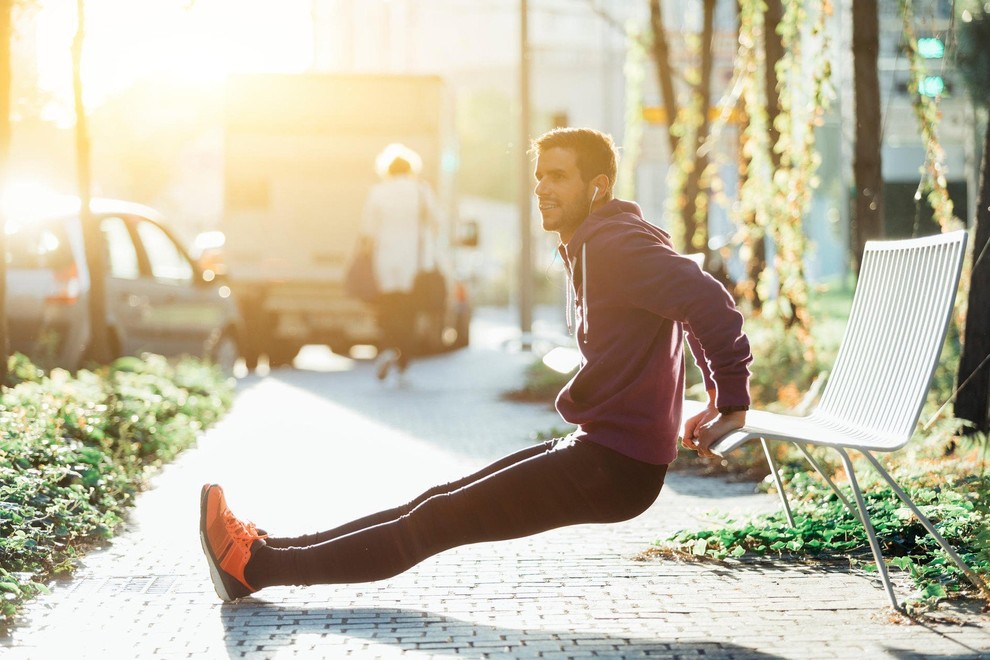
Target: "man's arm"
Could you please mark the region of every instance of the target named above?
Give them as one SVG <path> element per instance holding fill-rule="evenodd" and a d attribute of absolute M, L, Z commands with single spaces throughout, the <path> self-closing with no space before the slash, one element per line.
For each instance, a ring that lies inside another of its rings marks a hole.
<path fill-rule="evenodd" d="M 683 324 L 687 333 L 689 343 L 702 371 L 709 396 L 708 406 L 704 412 L 686 421 L 685 447 L 698 450 L 703 455 L 711 455 L 708 447 L 723 435 L 745 425 L 745 409 L 750 404 L 748 366 L 752 360 L 749 342 L 742 328 L 744 320 L 725 288 L 695 263 L 644 232 L 640 234 L 612 236 L 604 248 L 615 255 L 610 261 L 615 265 L 624 296 L 629 303 Z"/>

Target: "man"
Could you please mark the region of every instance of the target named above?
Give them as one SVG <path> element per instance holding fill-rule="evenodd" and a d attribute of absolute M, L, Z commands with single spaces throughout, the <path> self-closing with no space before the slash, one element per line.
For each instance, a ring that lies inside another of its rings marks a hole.
<path fill-rule="evenodd" d="M 668 234 L 644 221 L 638 205 L 613 198 L 618 154 L 610 137 L 589 129 L 557 129 L 535 140 L 537 194 L 544 230 L 557 233 L 570 280 L 568 314 L 576 319 L 576 338 L 583 358 L 581 368 L 558 396 L 557 409 L 565 420 L 579 427 L 572 435 L 516 452 L 461 480 L 435 487 L 408 504 L 363 518 L 329 531 L 296 538 L 272 538 L 236 518 L 227 507 L 220 486 L 204 485 L 201 496 L 201 538 L 217 594 L 228 601 L 273 585 L 365 582 L 391 577 L 444 550 L 469 543 L 512 539 L 567 525 L 624 521 L 641 514 L 658 498 L 668 466 L 676 456 L 684 386 L 683 338 L 685 331 L 704 376 L 710 399 L 706 410 L 686 421 L 683 445 L 708 456 L 714 439 L 745 425 L 751 355 L 740 317 L 725 289 L 689 259 L 675 253 Z"/>

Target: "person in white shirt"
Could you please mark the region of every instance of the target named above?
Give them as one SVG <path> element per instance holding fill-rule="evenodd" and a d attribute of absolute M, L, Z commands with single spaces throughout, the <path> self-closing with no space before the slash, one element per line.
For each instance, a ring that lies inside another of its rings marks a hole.
<path fill-rule="evenodd" d="M 364 249 L 372 249 L 374 269 L 380 294 L 378 302 L 380 327 L 382 332 L 382 351 L 377 370 L 378 379 L 385 380 L 391 369 L 396 368 L 401 376 L 407 369 L 415 347 L 416 309 L 412 293 L 415 276 L 421 270 L 432 268 L 437 258 L 436 239 L 438 226 L 436 200 L 429 186 L 417 177 L 422 163 L 417 153 L 402 145 L 394 144 L 388 146 L 377 159 L 383 180 L 372 187 L 366 201 L 362 222 L 361 241 Z"/>

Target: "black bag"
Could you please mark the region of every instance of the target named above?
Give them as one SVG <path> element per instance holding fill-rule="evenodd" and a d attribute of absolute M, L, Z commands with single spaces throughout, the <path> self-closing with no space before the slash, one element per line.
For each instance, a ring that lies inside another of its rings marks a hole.
<path fill-rule="evenodd" d="M 441 312 L 446 308 L 447 300 L 447 286 L 445 277 L 439 270 L 434 269 L 430 270 L 422 270 L 417 273 L 414 280 L 412 293 L 415 306 L 419 310 L 432 313 Z"/>
<path fill-rule="evenodd" d="M 417 239 L 417 272 L 414 279 L 412 291 L 413 302 L 417 310 L 429 313 L 439 313 L 445 311 L 447 304 L 447 287 L 446 278 L 436 265 L 429 269 L 424 267 L 424 234 L 430 231 L 423 195 L 420 190 L 418 234 Z"/>
<path fill-rule="evenodd" d="M 367 303 L 372 303 L 376 301 L 380 293 L 374 269 L 373 258 L 373 251 L 369 249 L 358 249 L 348 266 L 345 278 L 345 290 L 347 295 Z"/>

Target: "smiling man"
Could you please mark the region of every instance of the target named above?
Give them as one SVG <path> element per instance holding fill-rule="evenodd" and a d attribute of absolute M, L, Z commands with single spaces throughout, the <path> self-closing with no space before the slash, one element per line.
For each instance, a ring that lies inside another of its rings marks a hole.
<path fill-rule="evenodd" d="M 583 366 L 557 397 L 557 409 L 565 420 L 579 426 L 573 437 L 585 438 L 638 460 L 665 465 L 675 460 L 684 391 L 683 341 L 685 334 L 703 374 L 709 397 L 709 408 L 686 422 L 684 446 L 709 456 L 712 442 L 745 424 L 745 413 L 750 402 L 748 390 L 750 351 L 740 315 L 725 288 L 700 269 L 694 261 L 675 252 L 669 234 L 644 220 L 638 204 L 613 198 L 617 167 L 616 149 L 610 137 L 590 129 L 553 130 L 535 141 L 537 194 L 544 229 L 559 234 L 559 251 L 570 278 L 568 318 L 574 317 Z"/>
<path fill-rule="evenodd" d="M 507 540 L 573 524 L 618 522 L 635 517 L 650 507 L 659 495 L 668 466 L 676 456 L 684 386 L 684 337 L 686 333 L 709 389 L 709 408 L 686 422 L 684 446 L 708 455 L 711 442 L 745 423 L 751 355 L 740 316 L 725 289 L 690 260 L 674 252 L 669 235 L 644 220 L 637 204 L 612 198 L 618 157 L 611 137 L 589 129 L 557 129 L 534 141 L 536 188 L 544 229 L 560 235 L 559 251 L 569 272 L 568 311 L 583 360 L 579 371 L 558 395 L 557 409 L 565 420 L 578 426 L 573 434 L 516 452 L 463 479 L 431 489 L 409 503 L 324 532 L 296 538 L 272 538 L 232 515 L 219 485 L 207 484 L 201 491 L 200 536 L 215 589 L 223 600 L 233 600 L 272 585 L 364 582 L 389 578 L 444 550 L 475 542 Z"/>

